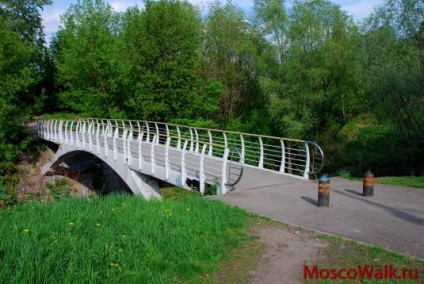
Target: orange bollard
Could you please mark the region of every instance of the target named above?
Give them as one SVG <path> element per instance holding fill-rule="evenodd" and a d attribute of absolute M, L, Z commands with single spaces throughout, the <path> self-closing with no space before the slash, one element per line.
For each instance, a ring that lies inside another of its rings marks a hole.
<path fill-rule="evenodd" d="M 363 196 L 373 196 L 374 186 L 374 174 L 369 170 L 364 174 L 363 183 Z"/>
<path fill-rule="evenodd" d="M 318 181 L 318 207 L 329 207 L 330 184 L 330 179 L 325 175 L 322 175 Z"/>

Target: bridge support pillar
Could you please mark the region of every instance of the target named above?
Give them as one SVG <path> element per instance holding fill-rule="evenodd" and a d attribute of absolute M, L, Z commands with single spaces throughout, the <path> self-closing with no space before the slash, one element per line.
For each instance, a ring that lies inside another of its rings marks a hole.
<path fill-rule="evenodd" d="M 156 178 L 146 175 L 145 174 L 128 169 L 127 174 L 127 178 L 125 179 L 127 184 L 133 192 L 134 194 L 141 195 L 146 199 L 157 198 L 161 198 L 160 194 L 160 190 L 158 182 Z"/>

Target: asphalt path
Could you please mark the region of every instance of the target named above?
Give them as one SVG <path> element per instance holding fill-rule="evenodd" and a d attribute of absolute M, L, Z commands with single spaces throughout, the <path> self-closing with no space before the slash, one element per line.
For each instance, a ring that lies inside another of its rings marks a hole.
<path fill-rule="evenodd" d="M 225 195 L 211 197 L 255 213 L 287 223 L 316 230 L 322 232 L 341 236 L 394 251 L 424 259 L 424 189 L 419 189 L 375 184 L 373 197 L 362 197 L 362 182 L 356 182 L 338 178 L 331 178 L 330 207 L 317 207 L 318 191 L 318 182 L 306 181 L 270 172 L 262 171 L 246 167 L 243 176 L 240 182 L 234 190 Z"/>

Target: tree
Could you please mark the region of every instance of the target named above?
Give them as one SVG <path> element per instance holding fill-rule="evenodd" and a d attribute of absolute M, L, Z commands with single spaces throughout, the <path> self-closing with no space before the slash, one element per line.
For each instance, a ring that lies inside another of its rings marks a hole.
<path fill-rule="evenodd" d="M 367 56 L 364 62 L 364 80 L 367 85 L 367 93 L 373 104 L 376 113 L 380 120 L 393 126 L 395 135 L 401 139 L 398 145 L 402 157 L 397 162 L 403 163 L 405 168 L 418 170 L 422 174 L 422 160 L 424 156 L 424 132 L 422 128 L 424 124 L 424 113 L 423 90 L 424 72 L 422 40 L 422 29 L 424 18 L 424 2 L 404 0 L 388 0 L 382 6 L 378 7 L 375 11 L 362 25 L 365 33 L 364 44 Z"/>
<path fill-rule="evenodd" d="M 39 54 L 42 54 L 42 45 L 44 41 L 39 10 L 42 6 L 51 2 L 46 0 L 41 0 L 37 1 L 0 1 L 0 8 L 0 98 L 0 176 L 10 173 L 14 168 L 14 164 L 18 161 L 20 153 L 25 149 L 27 140 L 25 130 L 20 122 L 20 117 L 25 116 L 25 110 L 31 102 L 33 97 L 32 91 L 35 89 L 41 77 L 40 65 L 41 65 Z"/>
<path fill-rule="evenodd" d="M 254 9 L 256 13 L 256 25 L 261 34 L 265 36 L 269 36 L 277 50 L 279 63 L 280 61 L 281 63 L 284 59 L 286 36 L 287 30 L 288 16 L 286 12 L 284 0 L 255 0 L 254 5 Z"/>
<path fill-rule="evenodd" d="M 218 2 L 211 4 L 209 9 L 209 13 L 205 21 L 205 31 L 203 43 L 202 58 L 202 75 L 204 82 L 219 82 L 221 87 L 219 101 L 222 119 L 220 125 L 228 126 L 232 124 L 233 119 L 239 119 L 244 114 L 253 109 L 257 106 L 258 99 L 258 95 L 262 95 L 258 89 L 257 82 L 258 75 L 255 64 L 258 52 L 255 43 L 255 33 L 242 10 L 230 3 L 228 3 L 223 6 Z"/>
<path fill-rule="evenodd" d="M 271 96 L 270 112 L 279 135 L 301 137 L 321 140 L 335 135 L 341 127 L 360 112 L 361 88 L 358 81 L 359 65 L 357 58 L 357 49 L 359 45 L 359 33 L 352 21 L 339 7 L 327 1 L 316 0 L 312 1 L 295 1 L 290 12 L 286 37 L 286 47 L 284 59 L 281 63 L 278 78 L 274 78 L 271 87 Z"/>
<path fill-rule="evenodd" d="M 57 78 L 61 88 L 60 99 L 63 105 L 73 111 L 79 112 L 89 116 L 102 117 L 124 117 L 124 106 L 127 94 L 125 86 L 125 81 L 122 77 L 125 73 L 125 66 L 121 59 L 123 51 L 119 36 L 121 29 L 120 16 L 112 10 L 111 6 L 99 0 L 84 0 L 71 6 L 62 18 L 63 25 L 53 39 L 52 46 L 58 71 Z"/>
<path fill-rule="evenodd" d="M 145 119 L 163 121 L 171 121 L 181 118 L 192 118 L 196 108 L 196 96 L 200 86 L 198 76 L 201 23 L 198 11 L 189 2 L 169 1 L 146 1 L 144 12 L 134 8 L 129 10 L 125 13 L 124 22 L 123 39 L 126 51 L 125 58 L 126 63 L 130 68 L 129 78 L 132 88 L 131 95 L 126 104 L 129 116 Z"/>

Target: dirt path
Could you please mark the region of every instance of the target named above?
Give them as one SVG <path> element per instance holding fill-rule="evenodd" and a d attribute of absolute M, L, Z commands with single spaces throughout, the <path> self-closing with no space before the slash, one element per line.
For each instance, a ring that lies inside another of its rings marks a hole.
<path fill-rule="evenodd" d="M 316 233 L 305 231 L 299 231 L 292 227 L 286 226 L 270 225 L 266 225 L 259 228 L 257 232 L 259 236 L 259 241 L 265 245 L 265 252 L 258 260 L 258 264 L 257 268 L 253 273 L 253 277 L 248 283 L 259 283 L 263 284 L 274 283 L 302 283 L 304 265 L 309 261 L 317 259 L 319 250 L 327 246 L 326 242 L 316 238 Z"/>

